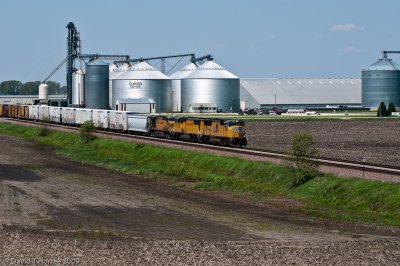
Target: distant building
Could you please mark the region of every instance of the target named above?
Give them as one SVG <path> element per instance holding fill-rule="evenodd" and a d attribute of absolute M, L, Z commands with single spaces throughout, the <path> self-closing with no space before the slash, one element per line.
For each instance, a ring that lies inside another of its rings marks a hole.
<path fill-rule="evenodd" d="M 302 78 L 298 79 L 294 78 L 240 78 L 240 100 L 246 108 L 270 108 L 276 106 L 283 108 L 317 108 L 336 105 L 361 106 L 361 79 L 357 78 L 329 78 L 325 79 L 311 78 Z"/>
<path fill-rule="evenodd" d="M 125 99 L 121 99 L 116 101 L 116 110 L 123 111 L 127 111 L 146 114 L 149 113 L 155 113 L 155 101 L 152 99 L 142 99 L 144 98 L 134 99 L 129 98 Z"/>
<path fill-rule="evenodd" d="M 38 95 L 0 95 L 0 104 L 24 104 L 29 105 L 36 104 L 39 102 Z M 53 106 L 67 106 L 67 102 L 66 95 L 48 95 L 48 105 Z"/>

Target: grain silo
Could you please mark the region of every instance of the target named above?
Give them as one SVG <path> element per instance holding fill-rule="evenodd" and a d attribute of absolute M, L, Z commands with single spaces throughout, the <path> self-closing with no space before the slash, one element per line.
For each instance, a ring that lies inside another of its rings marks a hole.
<path fill-rule="evenodd" d="M 170 77 L 172 81 L 172 111 L 175 112 L 180 112 L 182 111 L 181 106 L 181 79 L 186 77 L 190 74 L 195 70 L 197 69 L 197 67 L 194 63 L 190 63 L 184 67 L 180 70 L 171 75 Z"/>
<path fill-rule="evenodd" d="M 199 109 L 201 113 L 203 108 L 212 109 L 214 108 L 222 112 L 236 112 L 240 107 L 240 83 L 239 78 L 228 71 L 213 61 L 207 61 L 190 74 L 181 80 L 181 104 L 183 112 L 198 112 Z M 194 105 L 197 108 L 194 110 Z"/>
<path fill-rule="evenodd" d="M 123 63 L 123 64 L 119 66 L 115 64 L 110 64 L 109 67 L 109 108 L 112 109 L 112 80 L 115 79 L 127 70 L 130 66 L 128 63 Z"/>
<path fill-rule="evenodd" d="M 172 112 L 171 89 L 171 79 L 167 76 L 148 64 L 147 62 L 141 62 L 134 65 L 112 81 L 112 105 L 114 110 L 116 108 L 115 104 L 117 100 L 128 99 L 126 98 L 137 99 L 153 99 L 156 104 L 156 112 Z"/>
<path fill-rule="evenodd" d="M 107 63 L 103 61 L 99 60 L 94 60 L 86 64 L 85 91 L 85 95 L 84 99 L 86 108 L 103 109 L 109 109 L 109 67 Z"/>
<path fill-rule="evenodd" d="M 73 73 L 72 76 L 72 105 L 76 107 L 83 107 L 85 102 L 84 99 L 84 95 L 85 75 L 83 69 L 79 69 Z"/>
<path fill-rule="evenodd" d="M 380 102 L 384 102 L 386 106 L 392 101 L 398 108 L 400 105 L 400 66 L 391 59 L 384 57 L 373 64 L 366 68 L 362 70 L 362 103 L 365 107 L 374 108 L 379 106 Z"/>
<path fill-rule="evenodd" d="M 40 102 L 45 103 L 47 104 L 48 98 L 48 85 L 45 83 L 41 83 L 39 86 L 39 98 Z"/>

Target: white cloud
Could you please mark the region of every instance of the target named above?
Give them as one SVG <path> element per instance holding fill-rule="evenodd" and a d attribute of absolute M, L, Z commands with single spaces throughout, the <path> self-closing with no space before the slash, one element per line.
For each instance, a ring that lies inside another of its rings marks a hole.
<path fill-rule="evenodd" d="M 341 49 L 339 51 L 343 53 L 357 53 L 361 51 L 355 46 L 353 45 L 349 46 L 348 46 Z"/>
<path fill-rule="evenodd" d="M 355 24 L 349 23 L 345 24 L 339 24 L 335 25 L 330 28 L 331 31 L 359 31 L 363 30 L 363 28 Z"/>

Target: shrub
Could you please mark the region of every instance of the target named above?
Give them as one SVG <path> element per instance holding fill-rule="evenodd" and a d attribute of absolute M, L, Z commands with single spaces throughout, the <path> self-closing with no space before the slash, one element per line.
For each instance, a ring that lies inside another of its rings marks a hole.
<path fill-rule="evenodd" d="M 377 111 L 377 117 L 383 117 L 388 116 L 388 110 L 387 112 L 386 105 L 383 103 L 385 102 L 380 102 L 380 104 Z"/>
<path fill-rule="evenodd" d="M 49 120 L 47 119 L 43 119 L 42 121 L 43 123 L 39 130 L 38 135 L 38 136 L 43 137 L 49 136 L 48 135 L 50 131 L 47 125 L 49 122 Z"/>
<path fill-rule="evenodd" d="M 289 150 L 285 159 L 288 167 L 292 174 L 292 187 L 296 187 L 316 177 L 319 173 L 319 163 L 315 159 L 319 158 L 319 151 L 313 147 L 313 141 L 311 133 L 305 133 L 301 132 L 295 134 L 292 138 L 291 142 L 291 146 Z"/>
<path fill-rule="evenodd" d="M 79 132 L 80 130 L 80 135 L 84 142 L 87 143 L 91 142 L 92 141 L 97 137 L 93 134 L 95 130 L 95 128 L 94 123 L 91 121 L 85 121 L 80 127 Z"/>
<path fill-rule="evenodd" d="M 395 106 L 393 102 L 390 102 L 388 106 L 388 111 L 387 109 L 388 116 L 391 116 L 392 112 L 396 112 L 397 111 Z"/>

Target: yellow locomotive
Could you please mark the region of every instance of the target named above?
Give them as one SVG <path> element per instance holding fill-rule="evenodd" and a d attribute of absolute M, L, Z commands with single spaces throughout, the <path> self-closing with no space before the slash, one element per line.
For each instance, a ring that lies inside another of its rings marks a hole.
<path fill-rule="evenodd" d="M 155 135 L 161 135 L 175 139 L 186 139 L 195 142 L 208 143 L 217 142 L 227 146 L 232 145 L 247 146 L 247 141 L 243 121 L 236 121 L 213 118 L 181 117 L 173 116 L 148 116 L 148 133 Z"/>

